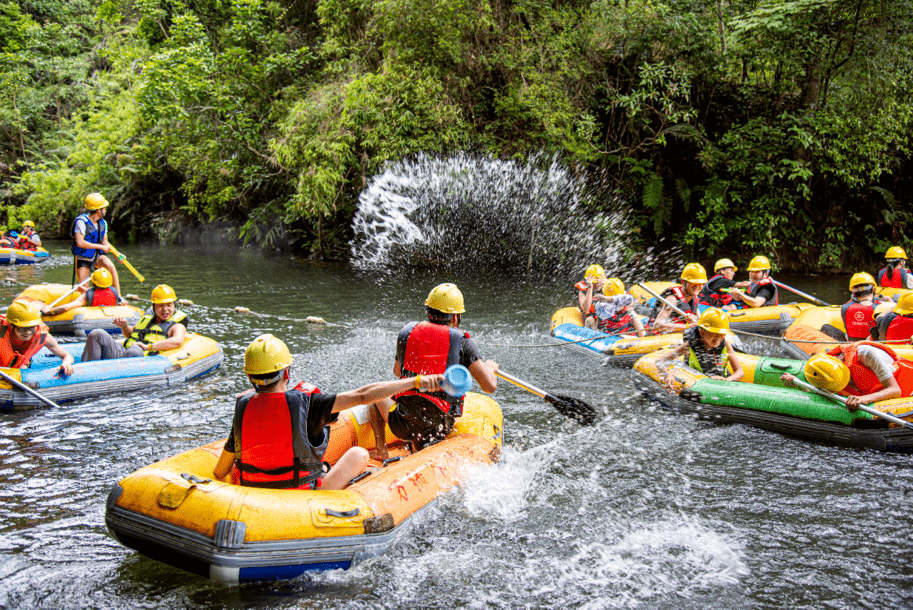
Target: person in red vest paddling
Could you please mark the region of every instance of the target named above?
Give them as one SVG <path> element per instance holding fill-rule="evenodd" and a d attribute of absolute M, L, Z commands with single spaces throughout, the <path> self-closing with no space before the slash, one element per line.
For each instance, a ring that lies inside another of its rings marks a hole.
<path fill-rule="evenodd" d="M 468 334 L 460 330 L 461 314 L 465 312 L 463 296 L 455 284 L 446 283 L 433 288 L 425 302 L 428 321 L 409 323 L 400 331 L 393 371 L 397 377 L 418 379 L 430 374 L 443 374 L 450 365 L 459 364 L 467 367 L 484 392 L 493 393 L 497 386 L 498 363 L 490 360 L 484 362 L 477 347 Z M 379 460 L 387 457 L 384 422 L 388 423 L 391 431 L 396 437 L 412 444 L 414 449 L 419 450 L 429 443 L 445 438 L 452 431 L 456 418 L 462 414 L 463 397 L 453 397 L 443 392 L 421 392 L 416 381 L 416 387 L 399 393 L 391 400 L 378 401 L 369 411 L 376 447 L 371 456 Z"/>
<path fill-rule="evenodd" d="M 63 360 L 59 370 L 64 377 L 73 374 L 74 357 L 61 347 L 50 334 L 48 328 L 41 320 L 41 303 L 37 301 L 22 301 L 16 300 L 9 307 L 5 315 L 0 315 L 0 366 L 21 369 L 29 366 L 32 357 L 44 347 Z"/>
<path fill-rule="evenodd" d="M 315 386 L 302 382 L 289 390 L 290 370 L 293 359 L 285 343 L 269 333 L 256 338 L 246 350 L 244 370 L 254 388 L 236 399 L 231 432 L 213 472 L 219 480 L 231 474 L 231 482 L 245 486 L 275 489 L 313 489 L 336 490 L 345 488 L 353 478 L 365 471 L 369 458 L 367 450 L 357 446 L 349 448 L 328 472 L 322 458 L 329 444 L 332 415 L 346 408 L 374 402 L 415 387 L 432 392 L 440 389 L 443 375 L 429 375 L 418 378 L 374 383 L 352 391 L 335 394 L 323 394 Z"/>
<path fill-rule="evenodd" d="M 804 373 L 807 380 L 817 388 L 847 396 L 846 406 L 853 411 L 860 405 L 913 395 L 913 362 L 900 358 L 889 346 L 866 341 L 860 341 L 850 344 L 840 345 L 826 353 L 813 356 L 806 363 Z M 789 386 L 793 377 L 787 373 L 780 377 Z"/>
<path fill-rule="evenodd" d="M 112 287 L 113 279 L 107 269 L 101 268 L 94 271 L 91 277 L 93 287 L 73 301 L 51 308 L 46 306 L 42 308 L 41 313 L 48 316 L 56 316 L 79 307 L 97 307 L 114 306 L 120 304 L 122 300 L 116 288 Z"/>

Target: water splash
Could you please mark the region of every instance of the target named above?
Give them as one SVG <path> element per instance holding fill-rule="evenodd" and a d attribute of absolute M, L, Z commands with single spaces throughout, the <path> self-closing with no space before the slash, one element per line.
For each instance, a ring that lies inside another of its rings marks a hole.
<path fill-rule="evenodd" d="M 522 270 L 541 276 L 578 276 L 589 263 L 598 262 L 612 273 L 625 268 L 629 277 L 654 271 L 652 252 L 636 252 L 630 248 L 632 233 L 626 221 L 627 204 L 620 193 L 607 187 L 600 176 L 579 176 L 554 157 L 534 155 L 524 161 L 504 160 L 462 152 L 449 158 L 421 154 L 388 165 L 362 192 L 353 224 L 355 236 L 351 244 L 351 260 L 356 267 L 376 270 L 423 267 L 479 271 Z M 663 268 L 680 266 L 679 256 L 664 256 Z"/>

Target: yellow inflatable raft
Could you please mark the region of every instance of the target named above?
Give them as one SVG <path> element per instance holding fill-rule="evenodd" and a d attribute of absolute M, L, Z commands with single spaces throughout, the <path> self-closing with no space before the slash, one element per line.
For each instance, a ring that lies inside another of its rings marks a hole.
<path fill-rule="evenodd" d="M 26 250 L 15 248 L 0 248 L 0 265 L 25 264 L 34 264 L 48 259 L 50 255 L 44 247 L 39 247 L 35 250 Z"/>
<path fill-rule="evenodd" d="M 556 339 L 567 344 L 568 348 L 586 355 L 598 357 L 610 365 L 622 368 L 629 368 L 643 355 L 668 346 L 677 345 L 682 342 L 682 333 L 675 333 L 638 337 L 634 334 L 618 335 L 607 334 L 585 327 L 582 313 L 578 307 L 568 307 L 559 310 L 553 314 L 551 321 L 551 335 Z"/>
<path fill-rule="evenodd" d="M 840 311 L 840 307 L 833 306 L 829 307 L 814 307 L 804 310 L 786 331 L 781 341 L 781 348 L 792 357 L 805 360 L 813 355 L 825 352 L 842 343 L 852 343 L 845 340 L 846 329 Z M 913 360 L 913 346 L 893 343 L 886 343 L 902 358 Z"/>
<path fill-rule="evenodd" d="M 117 317 L 125 318 L 132 327 L 138 323 L 143 314 L 142 310 L 129 305 L 119 305 L 107 307 L 79 307 L 55 316 L 43 316 L 43 321 L 50 329 L 52 337 L 73 336 L 84 341 L 89 332 L 96 329 L 103 329 L 114 335 L 121 335 L 121 329 L 113 324 L 113 319 Z M 13 300 L 36 300 L 46 304 L 50 304 L 73 288 L 63 284 L 41 284 L 29 286 Z M 78 291 L 61 300 L 57 305 L 63 305 L 74 301 L 82 295 Z"/>
<path fill-rule="evenodd" d="M 432 507 L 440 493 L 466 480 L 474 467 L 488 465 L 499 460 L 502 437 L 502 413 L 493 399 L 469 392 L 465 400 L 464 413 L 448 438 L 411 455 L 400 445 L 376 472 L 361 476 L 343 491 L 275 490 L 239 486 L 213 479 L 212 473 L 225 440 L 191 450 L 146 467 L 124 478 L 113 487 L 107 502 L 106 523 L 112 534 L 124 545 L 161 562 L 213 580 L 229 584 L 290 579 L 312 570 L 345 569 L 386 551 L 409 520 Z M 333 423 L 326 460 L 333 464 L 350 446 L 375 447 L 365 406 L 339 412 L 338 421 Z M 396 441 L 387 429 L 388 442 Z"/>

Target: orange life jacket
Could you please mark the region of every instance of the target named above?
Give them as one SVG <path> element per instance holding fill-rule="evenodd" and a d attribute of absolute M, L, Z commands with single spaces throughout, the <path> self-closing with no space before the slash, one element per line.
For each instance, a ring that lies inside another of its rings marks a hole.
<path fill-rule="evenodd" d="M 11 368 L 27 368 L 31 359 L 45 344 L 49 330 L 45 323 L 40 323 L 38 330 L 29 340 L 17 349 L 13 345 L 13 329 L 7 322 L 5 316 L 0 315 L 0 366 Z"/>
<path fill-rule="evenodd" d="M 843 354 L 844 363 L 850 370 L 852 384 L 839 393 L 846 395 L 865 395 L 877 392 L 884 388 L 875 373 L 860 362 L 857 355 L 858 348 L 863 345 L 868 345 L 884 350 L 894 361 L 894 377 L 901 389 L 901 396 L 905 397 L 913 395 L 913 362 L 899 358 L 894 350 L 885 345 L 867 341 L 860 341 L 847 345 L 839 345 L 826 353 L 835 357 Z"/>
<path fill-rule="evenodd" d="M 468 338 L 469 334 L 448 326 L 424 321 L 407 324 L 401 331 L 397 342 L 405 346 L 400 364 L 401 378 L 432 374 L 443 374 L 449 365 L 459 364 L 460 352 L 463 339 Z M 410 390 L 394 396 L 395 400 L 407 395 L 417 395 L 426 398 L 435 404 L 443 411 L 457 417 L 462 414 L 463 398 L 451 397 L 442 391 L 434 392 L 420 392 L 416 390 Z"/>
<path fill-rule="evenodd" d="M 324 427 L 322 441 L 319 446 L 312 446 L 308 438 L 307 424 L 310 396 L 320 392 L 316 387 L 309 384 L 300 384 L 288 392 L 246 393 L 237 398 L 233 421 L 233 432 L 237 459 L 231 474 L 232 483 L 246 486 L 276 489 L 314 489 L 320 485 L 319 480 L 324 473 L 322 459 L 329 441 L 329 426 Z"/>

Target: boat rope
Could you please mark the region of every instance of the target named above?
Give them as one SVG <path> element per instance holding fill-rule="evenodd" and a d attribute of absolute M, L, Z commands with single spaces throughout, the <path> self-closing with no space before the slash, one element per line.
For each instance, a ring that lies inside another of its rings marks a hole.
<path fill-rule="evenodd" d="M 284 321 L 344 327 L 351 328 L 351 326 L 339 323 L 327 322 L 324 318 L 316 316 L 308 316 L 303 319 L 289 317 L 276 314 L 266 314 L 253 311 L 248 308 L 239 306 L 234 308 L 215 306 L 208 306 L 198 305 L 188 299 L 179 299 L 175 302 L 179 305 L 187 307 L 199 307 L 207 309 L 231 312 L 241 315 L 249 315 L 257 317 L 272 318 Z M 139 301 L 151 303 L 151 300 L 142 298 L 135 294 L 125 294 L 124 299 L 131 301 Z"/>

